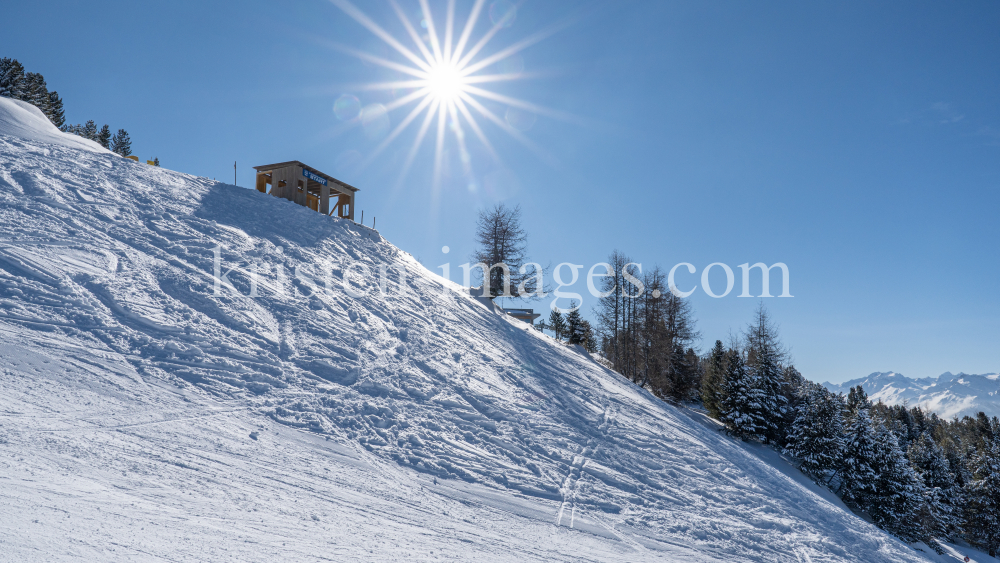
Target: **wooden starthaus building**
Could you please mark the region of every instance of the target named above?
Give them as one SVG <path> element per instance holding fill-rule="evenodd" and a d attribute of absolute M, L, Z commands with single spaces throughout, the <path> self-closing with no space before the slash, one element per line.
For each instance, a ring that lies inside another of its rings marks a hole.
<path fill-rule="evenodd" d="M 298 161 L 289 161 L 280 163 L 258 166 L 253 167 L 257 171 L 256 180 L 257 191 L 286 199 L 324 214 L 354 220 L 355 196 L 358 189 Z"/>

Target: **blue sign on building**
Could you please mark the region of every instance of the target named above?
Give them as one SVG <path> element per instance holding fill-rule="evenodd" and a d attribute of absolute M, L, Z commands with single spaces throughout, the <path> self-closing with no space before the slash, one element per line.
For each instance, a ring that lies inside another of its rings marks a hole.
<path fill-rule="evenodd" d="M 302 172 L 304 176 L 317 182 L 325 186 L 327 185 L 327 180 L 303 168 Z"/>

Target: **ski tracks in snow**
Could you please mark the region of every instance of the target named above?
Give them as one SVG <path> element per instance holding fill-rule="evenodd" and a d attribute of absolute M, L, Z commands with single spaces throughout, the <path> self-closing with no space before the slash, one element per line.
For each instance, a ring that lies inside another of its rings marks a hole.
<path fill-rule="evenodd" d="M 569 517 L 568 528 L 574 528 L 577 508 L 576 497 L 583 474 L 583 470 L 590 456 L 594 454 L 599 446 L 597 438 L 592 436 L 580 453 L 574 457 L 567 474 L 560 488 L 562 499 L 555 521 L 556 526 L 563 525 L 567 508 L 569 508 Z M 597 427 L 601 437 L 606 436 L 613 419 L 610 406 L 605 406 L 601 421 Z"/>

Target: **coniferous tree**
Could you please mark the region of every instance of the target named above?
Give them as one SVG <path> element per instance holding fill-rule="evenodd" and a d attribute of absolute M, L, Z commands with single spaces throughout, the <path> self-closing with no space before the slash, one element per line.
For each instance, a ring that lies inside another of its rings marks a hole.
<path fill-rule="evenodd" d="M 850 417 L 850 422 L 845 436 L 844 454 L 840 462 L 840 484 L 839 491 L 843 499 L 865 510 L 877 499 L 874 485 L 876 477 L 875 442 L 875 435 L 866 398 L 864 403 L 855 403 L 854 410 Z"/>
<path fill-rule="evenodd" d="M 1000 449 L 992 440 L 983 444 L 970 463 L 972 479 L 967 486 L 967 502 L 965 510 L 966 527 L 966 539 L 972 544 L 982 548 L 995 558 L 1000 548 Z"/>
<path fill-rule="evenodd" d="M 23 66 L 16 59 L 6 58 L 0 59 L 0 96 L 21 100 L 23 93 L 23 85 L 25 77 L 25 71 Z"/>
<path fill-rule="evenodd" d="M 689 300 L 680 297 L 667 289 L 663 298 L 663 335 L 665 339 L 665 348 L 670 352 L 668 358 L 664 363 L 666 368 L 666 379 L 668 383 L 668 395 L 675 399 L 682 400 L 693 399 L 700 381 L 700 365 L 692 358 L 688 358 L 686 348 L 701 336 L 695 329 L 695 321 Z M 653 273 L 659 272 L 657 267 Z"/>
<path fill-rule="evenodd" d="M 721 415 L 722 392 L 724 387 L 726 372 L 726 366 L 725 361 L 726 353 L 721 340 L 717 340 L 706 362 L 701 386 L 701 399 L 706 410 L 711 418 L 720 419 Z"/>
<path fill-rule="evenodd" d="M 868 398 L 866 393 L 861 385 L 850 388 L 847 398 L 846 404 L 849 413 L 853 415 L 861 408 L 867 409 L 871 408 L 871 403 Z"/>
<path fill-rule="evenodd" d="M 100 145 L 106 149 L 111 149 L 111 139 L 112 137 L 109 126 L 105 123 L 97 135 L 97 141 Z"/>
<path fill-rule="evenodd" d="M 764 421 L 764 438 L 765 442 L 781 444 L 783 440 L 783 422 L 786 415 L 787 393 L 783 371 L 783 363 L 788 357 L 778 338 L 777 330 L 765 308 L 761 304 L 756 311 L 754 319 L 747 328 L 745 335 L 747 355 L 747 368 L 752 377 L 753 385 L 756 391 L 754 406 L 757 410 L 756 416 Z"/>
<path fill-rule="evenodd" d="M 30 103 L 39 109 L 47 116 L 49 115 L 49 94 L 46 83 L 43 76 L 39 73 L 26 73 L 22 90 L 21 100 Z"/>
<path fill-rule="evenodd" d="M 788 442 L 785 452 L 801 461 L 800 469 L 817 479 L 829 476 L 838 469 L 845 445 L 843 416 L 845 408 L 841 398 L 818 385 L 813 385 L 805 399 L 797 408 L 794 421 L 788 433 Z"/>
<path fill-rule="evenodd" d="M 762 402 L 759 386 L 755 384 L 753 374 L 747 369 L 741 354 L 736 350 L 728 350 L 726 360 L 727 369 L 722 403 L 721 419 L 731 434 L 745 440 L 764 441 L 769 428 L 767 419 L 762 416 L 760 406 Z"/>
<path fill-rule="evenodd" d="M 683 363 L 685 387 L 683 400 L 697 400 L 699 393 L 699 389 L 700 383 L 703 377 L 704 367 L 701 359 L 693 348 L 689 347 L 683 354 Z"/>
<path fill-rule="evenodd" d="M 799 371 L 792 365 L 786 365 L 782 371 L 782 377 L 783 381 L 782 385 L 785 402 L 785 415 L 781 423 L 782 427 L 787 429 L 791 427 L 797 415 L 797 409 L 800 404 L 805 401 L 807 397 L 812 391 L 812 387 L 805 379 Z"/>
<path fill-rule="evenodd" d="M 566 331 L 568 344 L 583 344 L 585 341 L 585 337 L 583 324 L 583 320 L 576 302 L 573 300 L 570 304 L 570 309 L 566 316 Z"/>
<path fill-rule="evenodd" d="M 874 496 L 865 508 L 877 526 L 910 543 L 923 540 L 930 545 L 934 543 L 921 527 L 919 516 L 924 496 L 923 486 L 913 470 L 900 447 L 895 434 L 884 425 L 878 424 L 875 428 L 874 453 L 874 465 L 876 476 L 874 487 Z"/>
<path fill-rule="evenodd" d="M 554 336 L 557 340 L 561 340 L 566 331 L 566 323 L 563 316 L 558 309 L 553 308 L 550 313 L 550 315 L 547 323 L 550 330 L 552 330 Z"/>
<path fill-rule="evenodd" d="M 99 133 L 95 123 L 93 120 L 88 120 L 84 126 L 82 136 L 86 138 L 95 142 L 99 140 L 98 137 Z M 121 133 L 124 130 L 120 130 Z M 126 154 L 122 156 L 128 156 Z M 127 140 L 127 133 L 126 138 Z"/>
<path fill-rule="evenodd" d="M 63 102 L 56 91 L 48 93 L 49 101 L 48 105 L 49 111 L 47 115 L 55 127 L 60 128 L 65 124 L 65 114 Z"/>
<path fill-rule="evenodd" d="M 112 141 L 112 146 L 111 150 L 121 156 L 126 157 L 131 155 L 131 143 L 127 132 L 123 129 L 119 129 Z M 88 122 L 89 126 L 93 122 Z"/>
<path fill-rule="evenodd" d="M 967 458 L 963 453 L 959 451 L 953 440 L 949 440 L 944 449 L 949 471 L 954 477 L 956 485 L 960 492 L 965 490 L 966 485 L 971 482 L 972 478 L 971 474 L 968 468 Z"/>
<path fill-rule="evenodd" d="M 598 351 L 598 346 L 595 333 L 590 322 L 585 319 L 581 321 L 583 337 L 583 341 L 582 344 L 587 351 L 591 353 L 594 353 Z"/>
<path fill-rule="evenodd" d="M 925 489 L 925 504 L 921 514 L 921 521 L 924 528 L 932 536 L 951 540 L 961 527 L 960 508 L 962 504 L 960 488 L 956 483 L 943 449 L 933 439 L 926 431 L 909 445 L 907 456 L 911 465 L 923 482 Z"/>

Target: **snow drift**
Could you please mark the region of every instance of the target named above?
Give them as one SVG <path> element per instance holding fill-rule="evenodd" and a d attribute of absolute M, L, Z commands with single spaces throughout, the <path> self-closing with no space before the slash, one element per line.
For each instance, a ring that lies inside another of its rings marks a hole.
<path fill-rule="evenodd" d="M 75 135 L 70 135 L 60 132 L 38 108 L 27 102 L 5 98 L 0 98 L 0 133 L 10 138 L 18 146 L 16 139 L 34 141 L 45 144 L 51 144 L 98 153 L 111 153 L 95 142 Z"/>
<path fill-rule="evenodd" d="M 924 557 L 855 516 L 768 450 L 733 442 L 705 419 L 657 400 L 585 356 L 486 308 L 365 227 L 238 187 L 128 161 L 40 124 L 34 111 L 0 98 L 0 454 L 0 552 L 19 560 L 100 559 L 372 560 L 457 558 L 462 560 L 917 561 Z M 388 273 L 384 296 L 378 287 L 380 266 Z"/>

